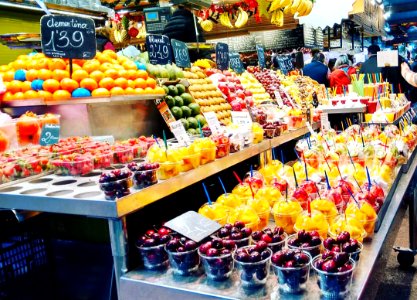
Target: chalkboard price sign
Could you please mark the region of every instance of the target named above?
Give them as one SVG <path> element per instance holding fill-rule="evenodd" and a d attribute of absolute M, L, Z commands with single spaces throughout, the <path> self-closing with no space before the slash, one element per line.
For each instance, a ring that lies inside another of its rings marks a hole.
<path fill-rule="evenodd" d="M 46 57 L 65 58 L 91 59 L 95 57 L 96 53 L 96 44 L 95 25 L 93 19 L 71 16 L 64 16 L 46 15 L 41 18 L 41 34 L 42 50 Z"/>
<path fill-rule="evenodd" d="M 151 34 L 146 36 L 146 45 L 149 55 L 149 59 L 150 63 L 155 65 L 159 64 L 163 65 L 172 63 L 172 53 L 171 48 L 170 41 L 168 37 L 163 35 L 155 35 Z"/>
<path fill-rule="evenodd" d="M 280 55 L 276 57 L 277 63 L 278 61 L 279 69 L 286 75 L 287 75 L 289 71 L 293 70 L 294 68 L 291 57 L 287 55 Z"/>
<path fill-rule="evenodd" d="M 266 68 L 265 57 L 264 50 L 262 46 L 260 45 L 256 45 L 256 48 L 258 56 L 259 67 L 264 68 Z"/>
<path fill-rule="evenodd" d="M 238 74 L 240 74 L 244 72 L 242 61 L 241 61 L 239 53 L 234 52 L 230 52 L 232 53 L 229 53 L 229 60 L 230 68 L 235 72 Z"/>
<path fill-rule="evenodd" d="M 45 146 L 54 144 L 58 143 L 60 135 L 60 125 L 48 124 L 44 124 L 46 125 L 42 128 L 40 140 L 40 144 L 41 146 Z"/>
<path fill-rule="evenodd" d="M 175 61 L 175 62 L 178 67 L 189 68 L 191 67 L 190 59 L 188 49 L 186 44 L 180 41 L 173 39 L 171 39 L 172 50 L 174 55 Z"/>
<path fill-rule="evenodd" d="M 217 43 L 216 48 L 216 60 L 217 68 L 221 70 L 227 70 L 229 67 L 229 48 L 227 44 L 223 43 Z"/>

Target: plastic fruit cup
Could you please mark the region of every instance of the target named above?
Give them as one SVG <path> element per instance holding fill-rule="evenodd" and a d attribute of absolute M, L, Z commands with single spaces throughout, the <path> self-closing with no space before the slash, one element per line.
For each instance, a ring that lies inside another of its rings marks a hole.
<path fill-rule="evenodd" d="M 310 256 L 314 258 L 315 257 L 321 253 L 322 245 L 322 243 L 318 244 L 320 245 L 308 247 L 303 247 L 293 246 L 288 244 L 288 248 L 291 249 L 297 249 L 302 250 L 310 254 Z M 293 234 L 288 237 L 288 240 L 297 237 L 297 234 Z"/>
<path fill-rule="evenodd" d="M 310 264 L 312 259 L 309 253 L 306 252 L 309 258 L 309 262 L 305 265 L 300 267 L 294 267 L 290 268 L 282 267 L 276 265 L 272 263 L 272 266 L 277 277 L 278 282 L 280 291 L 287 293 L 298 293 L 306 289 L 306 282 L 308 281 L 310 269 Z"/>
<path fill-rule="evenodd" d="M 250 237 L 246 237 L 244 238 L 243 238 L 239 240 L 233 240 L 233 241 L 236 245 L 237 248 L 239 248 L 247 246 L 250 244 Z"/>
<path fill-rule="evenodd" d="M 197 248 L 189 251 L 183 252 L 176 252 L 168 251 L 165 247 L 165 249 L 168 254 L 170 265 L 175 275 L 187 276 L 197 271 L 199 267 L 200 262 L 200 258 L 198 253 Z"/>
<path fill-rule="evenodd" d="M 138 247 L 139 252 L 143 262 L 145 268 L 148 269 L 153 270 L 164 269 L 168 267 L 169 263 L 168 255 L 165 249 L 165 243 L 160 245 L 149 247 L 143 247 L 145 246 Z"/>
<path fill-rule="evenodd" d="M 133 175 L 133 187 L 136 189 L 142 189 L 155 184 L 158 182 L 157 173 L 158 168 L 153 169 L 140 171 L 135 171 Z"/>
<path fill-rule="evenodd" d="M 113 157 L 112 153 L 102 153 L 95 155 L 93 159 L 94 163 L 94 169 L 101 169 L 110 167 L 113 162 Z"/>
<path fill-rule="evenodd" d="M 367 113 L 374 113 L 376 110 L 377 105 L 377 101 L 368 101 L 367 105 L 366 103 L 367 109 Z"/>
<path fill-rule="evenodd" d="M 268 247 L 265 251 L 269 252 L 269 257 L 258 262 L 241 262 L 235 259 L 235 253 L 233 254 L 233 258 L 235 262 L 241 282 L 243 287 L 249 287 L 247 288 L 263 286 L 267 281 L 269 273 L 270 267 L 270 262 L 271 264 L 270 257 L 272 256 L 272 252 Z M 245 248 L 252 246 L 242 247 Z"/>
<path fill-rule="evenodd" d="M 160 166 L 157 172 L 157 176 L 159 180 L 165 180 L 173 177 L 178 175 L 180 172 L 180 166 L 182 162 L 163 162 L 159 163 Z"/>
<path fill-rule="evenodd" d="M 222 226 L 226 224 L 228 216 L 228 208 L 218 203 L 213 203 L 210 205 L 209 203 L 205 203 L 199 208 L 198 213 L 218 223 Z"/>
<path fill-rule="evenodd" d="M 275 135 L 275 133 L 276 129 L 274 128 L 264 128 L 264 137 L 267 138 L 272 139 Z"/>
<path fill-rule="evenodd" d="M 277 213 L 273 212 L 274 219 L 275 221 L 275 225 L 279 227 L 282 227 L 287 234 L 291 234 L 295 232 L 294 227 L 297 217 L 301 214 L 302 210 L 298 211 L 297 211 L 290 213 Z"/>
<path fill-rule="evenodd" d="M 200 150 L 201 156 L 201 165 L 203 165 L 215 160 L 216 156 L 216 148 L 212 147 L 214 148 L 204 148 Z"/>
<path fill-rule="evenodd" d="M 234 261 L 232 257 L 232 252 L 228 254 L 224 254 L 219 256 L 210 257 L 203 254 L 198 250 L 198 253 L 201 259 L 202 264 L 204 268 L 205 273 L 210 280 L 218 281 L 222 281 L 226 280 L 231 276 L 234 266 Z"/>
<path fill-rule="evenodd" d="M 258 230 L 261 230 L 268 226 L 270 214 L 270 210 L 269 209 L 263 212 L 259 212 L 257 213 L 260 221 L 259 220 L 258 226 Z"/>
<path fill-rule="evenodd" d="M 78 176 L 85 175 L 92 172 L 94 170 L 94 166 L 93 161 L 91 158 L 87 157 L 85 158 L 80 158 L 76 161 L 74 161 L 63 159 L 57 159 L 52 161 L 52 166 L 56 167 L 55 172 L 55 174 L 60 175 L 65 175 Z"/>
<path fill-rule="evenodd" d="M 348 231 L 350 233 L 351 237 L 351 238 L 355 239 L 359 242 L 361 243 L 366 236 L 367 234 L 365 230 L 363 228 L 362 231 L 359 235 L 353 233 L 352 230 L 345 230 Z M 333 228 L 329 228 L 328 235 L 332 238 L 336 239 L 338 235 L 341 232 L 335 232 L 331 230 Z"/>
<path fill-rule="evenodd" d="M 122 147 L 124 148 L 120 148 L 113 151 L 113 159 L 115 164 L 120 163 L 128 163 L 132 161 L 134 157 L 133 153 L 133 149 L 130 147 Z"/>
<path fill-rule="evenodd" d="M 133 153 L 133 157 L 136 158 L 140 158 L 144 157 L 143 152 L 144 154 L 144 149 L 142 145 L 136 144 L 137 145 L 133 145 L 131 146 Z"/>
<path fill-rule="evenodd" d="M 225 144 L 220 144 L 216 145 L 216 158 L 221 158 L 229 155 L 230 151 L 230 143 L 223 143 Z"/>
<path fill-rule="evenodd" d="M 318 280 L 318 284 L 320 288 L 321 292 L 325 298 L 332 299 L 339 299 L 344 297 L 349 291 L 351 287 L 353 275 L 354 270 L 356 265 L 354 260 L 350 258 L 349 263 L 352 267 L 352 269 L 347 271 L 341 272 L 331 273 L 320 270 L 315 267 L 316 261 L 321 258 L 321 255 L 314 258 L 312 262 L 312 266 L 317 273 Z"/>
<path fill-rule="evenodd" d="M 373 237 L 374 233 L 375 227 L 378 217 L 377 216 L 373 219 L 368 219 L 364 221 L 360 221 L 367 234 L 366 235 L 365 239 L 368 239 Z"/>
<path fill-rule="evenodd" d="M 189 170 L 197 168 L 199 165 L 200 167 L 201 159 L 201 155 L 200 153 L 197 153 L 193 154 L 189 154 L 183 157 L 182 159 L 182 163 L 180 167 L 180 171 L 183 172 L 189 171 Z"/>
<path fill-rule="evenodd" d="M 120 198 L 130 194 L 130 188 L 132 185 L 132 179 L 133 178 L 130 177 L 126 178 L 110 182 L 108 182 L 100 183 L 100 189 L 104 192 L 106 201 L 107 200 L 115 200 L 116 198 Z"/>
<path fill-rule="evenodd" d="M 273 243 L 272 242 L 268 244 L 268 248 L 274 253 L 283 249 L 285 246 L 286 240 L 287 242 L 288 235 L 284 232 L 283 236 L 283 240 L 279 242 Z"/>

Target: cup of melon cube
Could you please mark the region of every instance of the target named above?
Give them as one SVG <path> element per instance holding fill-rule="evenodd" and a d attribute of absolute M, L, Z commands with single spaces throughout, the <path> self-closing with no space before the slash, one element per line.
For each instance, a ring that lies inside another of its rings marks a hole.
<path fill-rule="evenodd" d="M 373 238 L 376 222 L 378 218 L 377 214 L 375 210 L 369 203 L 365 202 L 360 202 L 359 205 L 353 202 L 350 202 L 347 207 L 345 213 L 347 219 L 354 219 L 358 221 L 363 227 L 366 232 L 366 238 Z"/>
<path fill-rule="evenodd" d="M 277 201 L 274 205 L 272 211 L 275 223 L 277 227 L 282 227 L 287 234 L 291 234 L 295 232 L 294 230 L 294 226 L 298 216 L 303 212 L 302 208 L 298 201 L 287 201 L 281 200 L 283 201 Z"/>
<path fill-rule="evenodd" d="M 213 148 L 204 148 L 200 150 L 201 158 L 201 165 L 202 165 L 206 164 L 215 160 L 216 156 L 216 149 L 215 147 Z"/>
<path fill-rule="evenodd" d="M 194 169 L 200 166 L 201 160 L 201 154 L 199 153 L 196 153 L 192 154 L 187 154 L 182 157 L 182 163 L 180 167 L 180 171 L 183 172 L 190 171 L 188 170 Z"/>
<path fill-rule="evenodd" d="M 217 198 L 216 203 L 222 204 L 223 205 L 231 209 L 233 209 L 237 207 L 246 203 L 242 198 L 232 193 L 224 193 Z"/>
<path fill-rule="evenodd" d="M 338 210 L 334 202 L 324 198 L 316 198 L 316 199 L 312 201 L 310 205 L 312 213 L 313 212 L 319 212 L 323 214 L 328 224 L 331 225 L 334 221 L 338 215 Z"/>
<path fill-rule="evenodd" d="M 229 210 L 229 208 L 219 203 L 215 203 L 209 204 L 211 203 L 206 203 L 200 207 L 198 211 L 198 213 L 214 221 L 218 222 L 222 226 L 226 224 L 228 216 Z"/>
<path fill-rule="evenodd" d="M 249 198 L 248 201 L 248 205 L 253 208 L 256 212 L 259 218 L 258 230 L 262 230 L 268 226 L 270 213 L 270 208 L 268 200 L 266 199 Z"/>
<path fill-rule="evenodd" d="M 157 174 L 158 180 L 165 180 L 173 177 L 178 175 L 180 172 L 180 167 L 182 162 L 178 161 L 167 161 L 165 162 L 160 162 L 159 164 L 160 166 L 158 170 L 157 169 Z"/>
<path fill-rule="evenodd" d="M 302 230 L 307 231 L 305 232 L 317 231 L 322 239 L 325 239 L 327 236 L 329 225 L 326 219 L 326 216 L 320 212 L 316 211 L 309 214 L 305 211 L 297 217 L 294 227 L 295 232 Z"/>

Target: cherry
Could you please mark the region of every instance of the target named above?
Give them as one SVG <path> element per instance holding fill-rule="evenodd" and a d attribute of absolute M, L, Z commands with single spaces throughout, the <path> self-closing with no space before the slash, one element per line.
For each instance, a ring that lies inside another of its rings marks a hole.
<path fill-rule="evenodd" d="M 321 269 L 326 272 L 332 272 L 336 271 L 337 267 L 335 261 L 331 260 L 329 260 L 325 261 L 322 265 L 322 268 Z"/>
<path fill-rule="evenodd" d="M 263 234 L 261 238 L 261 240 L 267 243 L 271 243 L 272 242 L 272 238 L 271 236 L 267 234 Z"/>

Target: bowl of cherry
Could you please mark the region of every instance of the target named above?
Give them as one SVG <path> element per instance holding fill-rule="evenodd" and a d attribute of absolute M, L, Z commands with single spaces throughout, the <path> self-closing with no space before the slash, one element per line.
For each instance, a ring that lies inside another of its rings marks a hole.
<path fill-rule="evenodd" d="M 250 237 L 252 233 L 252 232 L 251 228 L 247 227 L 246 228 L 244 223 L 239 221 L 236 221 L 233 225 L 228 223 L 229 224 L 225 224 L 222 228 L 220 228 L 217 234 L 218 237 L 224 240 L 231 240 L 236 244 L 237 248 L 248 246 L 250 243 Z"/>
<path fill-rule="evenodd" d="M 303 250 L 309 253 L 313 258 L 321 253 L 321 249 L 322 241 L 318 232 L 316 231 L 307 232 L 303 230 L 301 230 L 297 233 L 289 236 L 287 242 L 289 249 L 298 249 Z"/>
<path fill-rule="evenodd" d="M 268 246 L 272 251 L 274 253 L 282 249 L 285 245 L 286 240 L 288 236 L 284 231 L 285 230 L 281 227 L 276 227 L 272 229 L 270 228 L 263 229 L 262 231 L 254 231 L 251 236 L 253 244 L 258 242 L 261 241 L 267 242 Z"/>
<path fill-rule="evenodd" d="M 168 255 L 165 249 L 165 245 L 171 240 L 171 232 L 168 228 L 162 227 L 158 230 L 149 230 L 143 235 L 138 238 L 136 245 L 138 249 L 143 262 L 144 267 L 147 269 L 154 270 L 163 269 L 167 268 L 169 264 Z"/>
<path fill-rule="evenodd" d="M 104 171 L 100 176 L 99 181 L 100 189 L 104 192 L 106 200 L 114 200 L 130 194 L 130 188 L 132 185 L 132 172 L 127 169 L 118 169 L 114 170 Z"/>
<path fill-rule="evenodd" d="M 127 166 L 133 173 L 133 187 L 136 189 L 142 189 L 155 184 L 158 182 L 157 173 L 159 167 L 159 163 L 142 163 L 130 162 Z"/>
<path fill-rule="evenodd" d="M 363 248 L 363 244 L 356 240 L 351 238 L 349 232 L 345 231 L 338 234 L 336 238 L 329 237 L 323 241 L 323 245 L 326 251 L 332 251 L 336 253 L 340 252 L 344 252 L 349 254 L 350 258 L 356 261 L 358 261 L 360 257 L 360 254 Z"/>
<path fill-rule="evenodd" d="M 230 240 L 223 240 L 219 238 L 214 238 L 214 239 L 203 244 L 198 248 L 198 253 L 201 259 L 204 269 L 205 273 L 210 280 L 219 281 L 227 280 L 232 273 L 234 267 L 234 263 L 232 255 L 236 248 L 234 241 Z"/>
<path fill-rule="evenodd" d="M 279 286 L 280 291 L 287 293 L 297 293 L 302 292 L 305 288 L 309 277 L 310 265 L 312 259 L 309 253 L 301 250 L 291 249 L 285 249 L 274 253 L 271 258 L 271 263 L 278 280 Z"/>
<path fill-rule="evenodd" d="M 241 281 L 243 287 L 250 288 L 263 286 L 267 282 L 267 278 L 269 274 L 270 266 L 270 259 L 272 255 L 272 251 L 268 247 L 267 243 L 263 241 L 260 241 L 254 245 L 247 246 L 237 249 L 233 256 Z"/>
<path fill-rule="evenodd" d="M 191 240 L 184 237 L 174 237 L 166 243 L 165 248 L 168 254 L 170 265 L 175 275 L 179 275 L 186 276 L 196 272 L 199 268 L 200 263 L 200 259 L 197 251 L 198 249 L 198 244 Z"/>
<path fill-rule="evenodd" d="M 312 266 L 317 273 L 318 279 L 318 284 L 322 293 L 325 298 L 337 299 L 345 297 L 349 291 L 352 283 L 352 277 L 355 266 L 355 261 L 351 258 L 350 258 L 348 253 L 328 251 L 322 255 L 315 257 L 312 262 Z"/>

